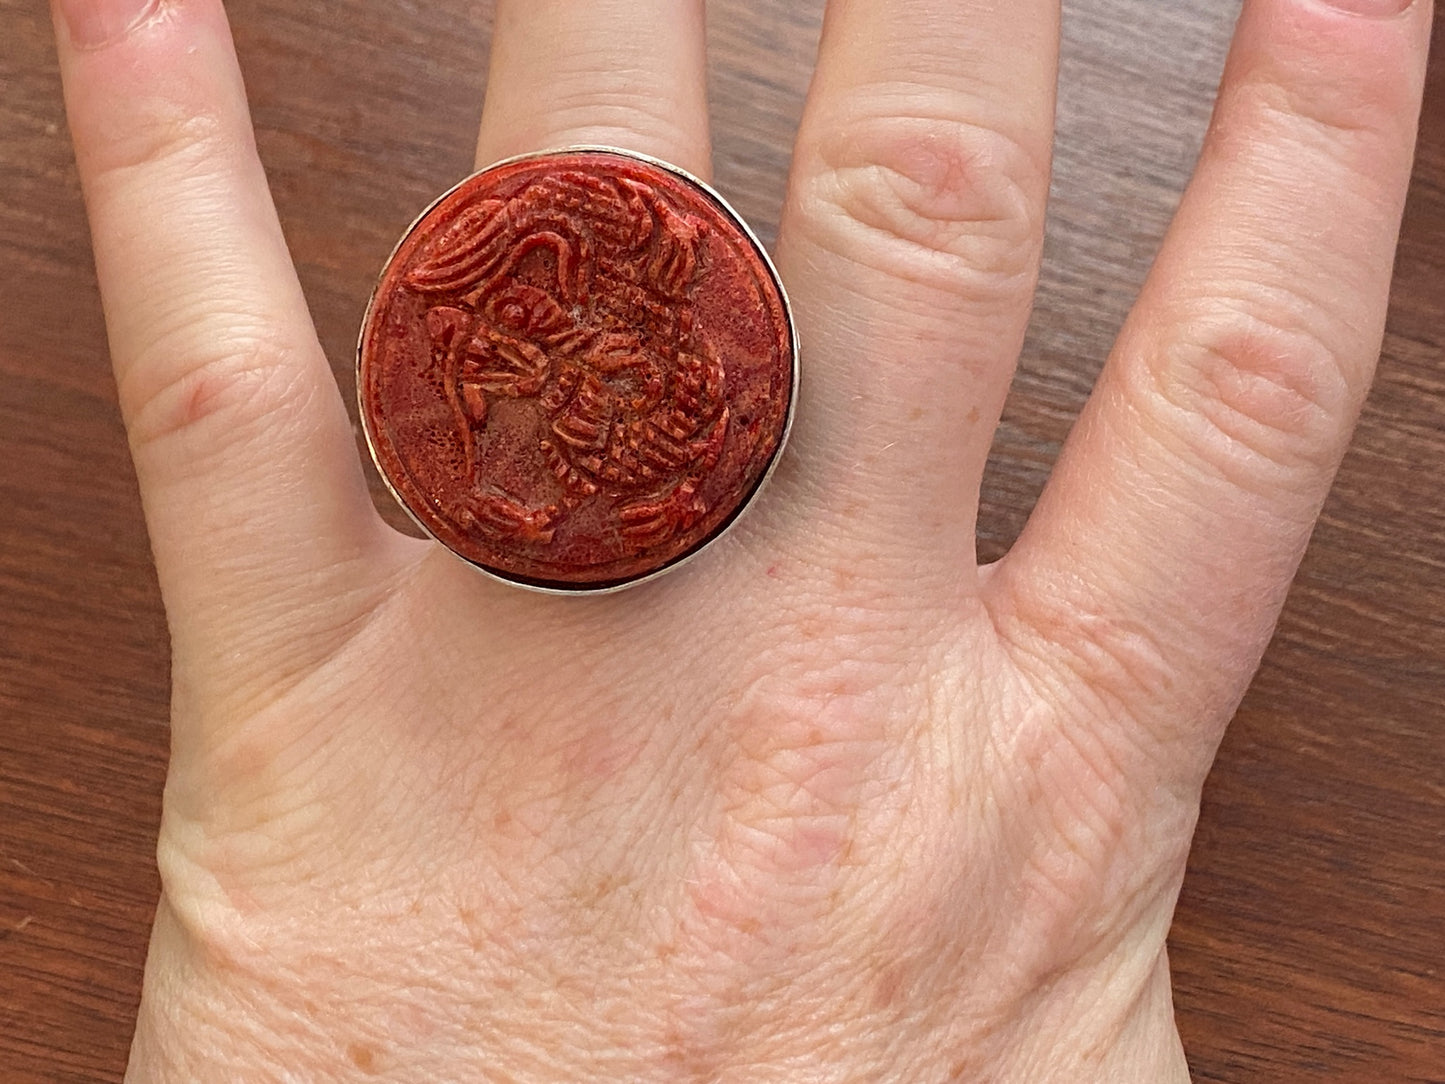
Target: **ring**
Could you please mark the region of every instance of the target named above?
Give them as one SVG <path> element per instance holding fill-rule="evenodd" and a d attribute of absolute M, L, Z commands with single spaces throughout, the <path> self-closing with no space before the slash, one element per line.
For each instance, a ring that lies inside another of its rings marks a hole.
<path fill-rule="evenodd" d="M 385 266 L 366 312 L 358 346 L 357 379 L 360 416 L 373 460 L 390 492 L 420 527 L 478 570 L 505 582 L 554 594 L 620 591 L 677 567 L 721 536 L 752 503 L 775 467 L 791 426 L 798 382 L 798 343 L 789 303 L 775 268 L 753 232 L 715 190 L 674 165 L 616 148 L 582 147 L 512 158 L 476 173 L 444 194 L 411 225 Z"/>

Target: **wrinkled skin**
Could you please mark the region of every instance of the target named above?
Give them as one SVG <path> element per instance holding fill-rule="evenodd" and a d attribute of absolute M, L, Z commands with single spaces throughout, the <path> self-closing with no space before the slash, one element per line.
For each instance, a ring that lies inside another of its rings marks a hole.
<path fill-rule="evenodd" d="M 771 492 L 738 531 L 676 576 L 612 598 L 538 598 L 483 581 L 435 546 L 392 534 L 369 505 L 343 403 L 314 335 L 266 192 L 219 0 L 56 0 L 60 53 L 116 369 L 174 640 L 174 749 L 159 849 L 163 883 L 130 1081 L 1184 1081 L 1164 947 L 1206 769 L 1266 642 L 1377 357 L 1422 79 L 1430 3 L 1249 0 L 1199 171 L 1155 269 L 1025 533 L 1004 562 L 979 569 L 972 544 L 979 478 L 1028 316 L 1046 193 L 1059 9 L 1048 0 L 833 0 L 776 252 L 809 353 L 795 439 Z M 699 0 L 501 0 L 479 161 L 567 143 L 620 144 L 707 173 Z"/>

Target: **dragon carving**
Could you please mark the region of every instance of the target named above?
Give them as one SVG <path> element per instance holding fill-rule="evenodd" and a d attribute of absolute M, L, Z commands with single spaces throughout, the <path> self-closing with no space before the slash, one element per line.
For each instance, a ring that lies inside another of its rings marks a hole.
<path fill-rule="evenodd" d="M 465 453 L 472 490 L 451 513 L 463 526 L 481 528 L 499 540 L 547 543 L 568 515 L 597 495 L 613 500 L 617 535 L 636 553 L 663 544 L 707 513 L 701 482 L 718 463 L 729 431 L 723 365 L 694 327 L 691 297 L 706 257 L 706 222 L 675 209 L 657 188 L 632 178 L 600 178 L 581 171 L 564 171 L 528 183 L 510 198 L 475 202 L 420 250 L 405 279 L 406 286 L 424 297 L 431 350 Z M 558 484 L 556 495 L 537 505 L 500 489 L 481 460 L 480 439 L 499 399 L 535 399 L 543 420 L 537 431 L 538 450 Z"/>

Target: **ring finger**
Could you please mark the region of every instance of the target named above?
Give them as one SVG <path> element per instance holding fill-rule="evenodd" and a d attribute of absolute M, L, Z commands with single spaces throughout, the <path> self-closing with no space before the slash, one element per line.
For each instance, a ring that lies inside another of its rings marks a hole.
<path fill-rule="evenodd" d="M 497 0 L 490 71 L 477 153 L 479 167 L 509 156 L 569 145 L 609 145 L 653 155 L 705 178 L 711 170 L 707 120 L 704 4 L 698 0 Z"/>

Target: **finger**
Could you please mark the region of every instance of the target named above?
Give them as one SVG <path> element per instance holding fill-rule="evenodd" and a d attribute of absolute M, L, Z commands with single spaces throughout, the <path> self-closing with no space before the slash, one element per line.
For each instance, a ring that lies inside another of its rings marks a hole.
<path fill-rule="evenodd" d="M 794 296 L 806 366 L 794 454 L 821 487 L 798 510 L 820 525 L 823 543 L 855 552 L 863 544 L 883 546 L 912 583 L 936 585 L 920 563 L 953 580 L 973 577 L 973 516 L 988 446 L 1023 338 L 1037 274 L 1049 175 L 1059 19 L 1058 0 L 1001 4 L 979 0 L 833 0 L 828 9 L 818 68 L 805 111 L 778 248 L 780 270 Z"/>
<path fill-rule="evenodd" d="M 332 577 L 385 536 L 367 496 L 345 410 L 309 319 L 253 145 L 246 102 L 220 0 L 57 0 L 57 35 L 68 110 L 90 221 L 120 403 L 128 427 L 160 578 L 178 643 L 223 619 L 234 629 L 245 614 L 293 620 L 309 589 L 323 595 Z"/>
<path fill-rule="evenodd" d="M 1188 770 L 1201 772 L 1261 654 L 1346 443 L 1380 349 L 1393 255 L 1408 180 L 1429 35 L 1430 5 L 1372 0 L 1247 0 L 1197 173 L 1140 299 L 1023 538 L 999 569 L 996 597 L 1006 627 L 1033 629 L 1125 719 L 1143 721 L 1152 732 L 1198 745 Z"/>
<path fill-rule="evenodd" d="M 706 178 L 711 168 L 707 119 L 704 5 L 699 0 L 498 0 L 486 97 L 477 152 L 478 167 L 518 154 L 572 145 L 615 146 L 652 155 Z"/>

